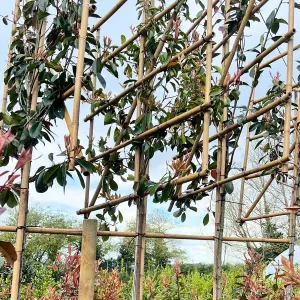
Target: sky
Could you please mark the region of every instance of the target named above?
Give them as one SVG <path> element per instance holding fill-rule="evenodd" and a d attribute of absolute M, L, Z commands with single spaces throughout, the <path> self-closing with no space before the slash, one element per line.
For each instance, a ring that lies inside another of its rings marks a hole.
<path fill-rule="evenodd" d="M 44 194 L 38 194 L 33 186 L 30 187 L 30 205 L 38 203 L 54 212 L 65 212 L 81 221 L 82 217 L 76 216 L 75 211 L 83 207 L 84 199 L 84 192 L 77 180 L 69 181 L 65 192 L 56 184 Z M 129 38 L 131 34 L 130 25 L 135 26 L 139 24 L 135 6 L 136 0 L 128 0 L 126 4 L 107 22 L 101 28 L 101 39 L 105 36 L 110 36 L 115 46 L 120 44 L 122 34 Z M 169 232 L 181 234 L 214 235 L 214 224 L 212 219 L 206 227 L 202 225 L 203 218 L 206 213 L 211 199 L 208 197 L 197 204 L 198 212 L 189 211 L 186 223 L 177 222 Z M 63 136 L 68 133 L 64 121 L 58 121 L 55 129 L 56 137 L 54 142 L 38 147 L 33 154 L 33 172 L 41 165 L 49 166 L 48 153 L 59 153 L 58 144 L 63 144 Z M 213 262 L 212 242 L 194 241 L 177 241 L 177 246 L 187 251 L 188 262 Z M 3 89 L 3 74 L 5 70 L 11 27 L 0 23 L 0 94 Z M 166 170 L 166 162 L 171 162 L 173 152 L 169 151 L 166 153 L 158 154 L 151 160 L 150 169 L 150 178 L 154 181 L 159 180 Z M 256 22 L 251 25 L 251 29 L 246 30 L 246 49 L 256 46 L 259 42 L 261 35 L 266 31 L 265 24 Z M 242 261 L 242 253 L 234 247 L 234 243 L 226 243 L 226 261 L 234 263 Z M 264 96 L 271 83 L 269 72 L 265 71 L 256 90 L 256 99 Z M 122 90 L 119 82 L 109 74 L 104 73 L 107 84 L 106 92 L 111 91 L 114 96 Z M 118 1 L 98 0 L 96 13 L 102 16 Z M 96 117 L 95 122 L 95 141 L 101 136 L 105 136 L 108 128 L 103 125 L 103 117 Z M 128 207 L 126 203 L 119 206 L 124 216 L 125 223 L 135 217 L 136 212 L 134 206 Z M 88 123 L 80 122 L 79 136 L 83 146 L 87 145 Z M 132 182 L 126 182 L 118 181 L 119 188 L 118 194 L 125 195 L 132 193 Z M 13 1 L 2 1 L 0 13 L 12 17 L 13 3 Z M 281 60 L 273 64 L 272 73 L 279 71 L 284 79 L 286 75 L 284 62 Z M 279 1 L 271 0 L 262 10 L 262 14 L 267 18 Z M 246 105 L 249 97 L 250 87 L 242 87 L 241 105 Z M 195 0 L 189 0 L 190 10 L 193 17 L 201 10 L 200 6 L 195 4 Z M 241 143 L 235 165 L 241 167 L 244 143 Z M 99 177 L 93 176 L 91 182 L 91 196 L 96 188 Z M 287 4 L 284 4 L 279 14 L 280 18 L 287 19 Z M 89 113 L 88 105 L 81 105 L 81 120 Z M 147 210 L 151 213 L 157 207 L 149 198 Z M 72 99 L 68 99 L 67 104 L 68 110 L 72 116 Z M 221 40 L 221 33 L 216 28 L 216 41 Z M 280 30 L 281 34 L 287 31 L 287 25 L 282 25 Z M 158 208 L 167 211 L 168 204 L 162 204 Z M 296 9 L 296 21 L 300 16 L 300 11 Z M 296 32 L 295 44 L 299 43 L 299 36 Z M 299 52 L 295 52 L 295 59 L 300 60 Z M 286 51 L 286 44 L 280 47 L 281 51 Z M 294 78 L 299 77 L 295 66 Z M 275 51 L 268 58 L 275 56 L 279 53 Z M 246 75 L 244 80 L 250 83 L 249 77 Z M 182 28 L 187 29 L 189 24 L 183 24 Z M 97 19 L 92 19 L 89 24 L 92 25 Z M 253 58 L 253 54 L 249 53 L 249 61 Z M 214 63 L 217 65 L 221 63 L 216 59 Z M 239 182 L 235 182 L 235 186 L 239 187 Z M 124 225 L 117 229 L 122 230 Z M 166 1 L 169 5 L 172 1 Z M 198 33 L 202 33 L 201 27 Z M 230 72 L 235 72 L 232 68 Z"/>

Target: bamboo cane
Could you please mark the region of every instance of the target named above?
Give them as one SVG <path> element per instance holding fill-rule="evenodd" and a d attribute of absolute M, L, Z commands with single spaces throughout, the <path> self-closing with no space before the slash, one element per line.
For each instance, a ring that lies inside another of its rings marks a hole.
<path fill-rule="evenodd" d="M 260 70 L 266 67 L 267 67 L 272 63 L 280 59 L 281 58 L 285 57 L 288 53 L 288 51 L 286 51 L 272 58 L 259 66 L 259 68 Z M 300 44 L 293 47 L 293 49 L 294 51 L 299 49 L 300 48 Z"/>
<path fill-rule="evenodd" d="M 231 182 L 251 174 L 255 173 L 274 167 L 278 165 L 283 164 L 289 160 L 289 156 L 285 157 L 283 157 L 279 159 L 253 169 L 245 171 L 227 178 L 223 180 L 215 182 L 207 186 L 186 194 L 181 195 L 183 196 L 178 197 L 178 200 L 182 200 L 189 197 L 193 196 L 206 191 L 213 189 L 218 186 L 223 185 L 229 182 Z"/>
<path fill-rule="evenodd" d="M 271 168 L 275 167 L 279 165 L 283 164 L 289 160 L 289 156 L 283 157 L 259 167 L 245 171 L 227 178 L 223 180 L 218 181 L 208 185 L 207 186 L 196 190 L 187 194 L 183 194 L 175 200 L 182 200 L 188 197 L 190 197 L 206 191 L 211 190 L 226 183 L 231 182 L 246 176 Z M 142 197 L 136 194 L 132 194 L 127 196 L 126 196 L 97 205 L 79 210 L 76 212 L 78 215 L 102 209 L 107 208 L 118 205 L 124 202 Z M 201 171 L 203 172 L 193 174 L 173 180 L 170 184 L 180 184 L 195 180 L 195 179 L 200 178 L 206 175 L 206 171 Z M 162 190 L 166 184 L 162 184 L 158 190 Z"/>
<path fill-rule="evenodd" d="M 18 14 L 19 12 L 20 0 L 15 0 L 14 11 L 13 15 L 14 15 L 13 19 L 12 30 L 9 44 L 9 48 L 7 62 L 7 67 L 5 68 L 9 69 L 11 66 L 11 61 L 10 63 L 12 51 L 10 48 L 13 41 L 13 37 L 16 31 L 16 27 L 18 20 L 19 16 L 20 17 Z M 8 85 L 5 85 L 4 88 L 2 102 L 2 107 L 1 112 L 4 113 L 6 112 L 7 103 L 8 93 Z M 2 119 L 0 122 L 0 135 L 2 135 L 2 131 L 3 121 Z"/>
<path fill-rule="evenodd" d="M 284 156 L 288 154 L 290 145 L 290 131 L 291 111 L 291 100 L 287 101 L 285 107 L 284 130 L 284 137 L 283 154 Z M 293 73 L 293 49 L 294 43 L 292 35 L 288 41 L 287 69 L 286 92 L 289 93 L 293 92 L 292 91 Z M 295 30 L 294 29 L 294 6 L 295 2 L 294 0 L 290 0 L 289 3 L 289 10 L 288 27 L 289 31 Z M 287 172 L 287 166 L 284 166 L 283 169 L 284 172 Z"/>
<path fill-rule="evenodd" d="M 79 288 L 79 293 L 78 300 L 94 300 L 94 292 L 95 270 L 96 253 L 97 241 L 97 220 L 84 220 L 83 223 L 82 236 L 81 259 L 80 269 Z"/>
<path fill-rule="evenodd" d="M 241 218 L 241 222 L 251 221 L 263 219 L 274 217 L 284 216 L 286 215 L 290 215 L 290 212 L 277 212 L 279 213 L 274 213 L 262 215 L 250 217 L 245 218 Z"/>
<path fill-rule="evenodd" d="M 254 179 L 260 177 L 269 175 L 271 174 L 267 173 L 262 172 L 262 173 L 253 174 L 245 177 L 246 180 Z M 294 168 L 293 166 L 289 166 L 288 169 L 290 171 L 294 169 Z"/>
<path fill-rule="evenodd" d="M 14 264 L 13 269 L 12 279 L 11 296 L 11 300 L 18 300 L 20 293 L 21 281 L 23 262 L 23 257 L 25 244 L 26 234 L 26 225 L 28 209 L 29 182 L 30 171 L 31 165 L 31 160 L 24 165 L 22 170 L 19 208 L 19 212 L 17 224 L 17 230 L 16 243 L 15 247 L 17 255 L 17 259 Z M 33 76 L 35 81 L 32 88 L 32 92 L 30 108 L 31 111 L 36 111 L 38 96 L 39 83 L 38 80 L 38 73 L 34 71 Z M 37 32 L 37 37 L 36 54 L 44 49 L 45 34 L 46 28 L 46 20 L 41 24 L 41 28 L 40 32 Z M 27 96 L 30 98 L 30 95 Z"/>
<path fill-rule="evenodd" d="M 206 109 L 209 108 L 209 105 L 205 104 L 198 106 L 184 113 L 154 127 L 136 136 L 131 139 L 124 142 L 98 155 L 91 159 L 90 161 L 93 162 L 99 159 L 115 152 L 131 144 L 136 141 L 141 141 L 147 138 L 160 131 L 162 131 L 189 118 Z"/>
<path fill-rule="evenodd" d="M 216 238 L 213 236 L 189 235 L 176 234 L 160 233 L 145 233 L 144 237 L 149 238 L 176 239 L 183 240 L 195 240 L 212 241 Z M 51 228 L 41 228 L 27 227 L 27 232 L 34 234 L 50 234 L 59 235 L 82 236 L 82 229 L 73 229 Z M 251 238 L 229 237 L 224 237 L 223 240 L 229 242 L 260 242 L 269 243 L 289 243 L 289 239 L 283 239 L 261 238 Z M 130 237 L 134 238 L 138 235 L 134 232 L 107 231 L 97 231 L 97 236 L 122 237 Z M 0 232 L 16 232 L 16 226 L 0 226 Z"/>
<path fill-rule="evenodd" d="M 267 190 L 272 183 L 275 177 L 273 176 L 275 175 L 271 175 L 270 178 L 265 185 L 258 195 L 257 197 L 248 210 L 245 214 L 243 218 L 248 218 L 259 202 L 264 195 Z"/>
<path fill-rule="evenodd" d="M 233 59 L 235 55 L 237 48 L 240 42 L 240 40 L 244 32 L 244 29 L 248 21 L 251 16 L 252 12 L 255 2 L 255 0 L 250 0 L 248 4 L 247 9 L 240 25 L 233 45 L 229 55 L 227 59 L 226 58 L 226 63 L 222 71 L 222 75 L 220 81 L 220 85 L 223 85 L 226 77 L 227 75 Z"/>
<path fill-rule="evenodd" d="M 91 33 L 93 33 L 97 31 L 100 27 L 114 15 L 127 1 L 128 0 L 119 0 L 119 1 L 115 6 L 111 8 L 111 10 L 102 17 L 91 29 Z"/>
<path fill-rule="evenodd" d="M 125 96 L 129 93 L 134 90 L 141 85 L 151 79 L 158 74 L 166 70 L 170 67 L 173 67 L 169 64 L 172 62 L 177 62 L 180 57 L 185 56 L 192 52 L 198 48 L 205 43 L 206 43 L 215 35 L 213 34 L 208 34 L 203 38 L 189 47 L 184 50 L 177 55 L 171 58 L 170 62 L 167 65 L 163 65 L 154 70 L 141 79 L 137 81 L 131 86 L 124 90 L 118 95 L 105 104 L 95 110 L 95 112 L 87 116 L 84 120 L 86 122 L 103 111 L 108 107 L 117 103 Z"/>
<path fill-rule="evenodd" d="M 215 229 L 214 250 L 214 257 L 213 280 L 213 299 L 221 299 L 222 295 L 222 275 L 221 277 L 222 269 L 222 256 L 223 236 L 224 228 L 225 206 L 225 195 L 223 186 L 218 186 L 216 189 L 215 219 Z M 218 140 L 217 168 L 217 181 L 225 180 L 226 175 L 226 165 L 227 161 L 228 149 L 227 137 L 224 136 Z M 226 0 L 224 10 L 225 14 L 224 23 L 224 27 L 226 28 L 226 32 L 228 32 L 228 27 L 226 24 L 229 18 L 230 0 Z M 225 58 L 226 55 L 229 51 L 229 40 L 223 45 L 222 54 L 224 59 L 222 67 L 223 69 L 228 63 L 227 58 Z M 221 121 L 219 125 L 219 131 L 222 131 L 224 126 L 223 125 L 227 120 L 228 109 L 226 104 L 223 109 L 223 113 Z M 226 100 L 226 94 L 224 94 L 223 99 L 224 103 Z M 196 148 L 199 142 L 199 141 L 197 142 Z"/>
<path fill-rule="evenodd" d="M 138 38 L 149 28 L 153 25 L 153 21 L 156 22 L 160 20 L 174 8 L 175 8 L 180 1 L 181 0 L 177 0 L 171 4 L 161 12 L 160 13 L 153 17 L 153 20 L 144 26 L 136 33 L 124 43 L 121 45 L 110 54 L 101 61 L 102 65 L 109 61 L 119 54 L 123 50 Z M 65 100 L 73 94 L 75 90 L 75 85 L 74 85 L 62 94 L 62 100 Z M 97 28 L 95 27 L 95 29 L 99 29 Z"/>
<path fill-rule="evenodd" d="M 300 148 L 299 139 L 299 129 L 297 128 L 294 133 L 295 140 L 294 163 L 294 171 L 293 169 L 294 177 L 294 183 L 293 192 L 291 200 L 291 206 L 297 205 L 299 197 L 299 181 L 300 171 L 299 146 Z M 289 218 L 289 237 L 290 241 L 289 246 L 289 261 L 294 264 L 294 255 L 296 236 L 296 211 L 291 211 Z M 297 118 L 297 124 L 299 124 L 300 120 L 299 100 L 299 96 L 298 92 L 295 92 L 295 104 L 299 106 L 295 111 L 295 115 Z M 287 288 L 287 300 L 291 300 L 293 296 L 293 288 L 290 284 Z M 290 9 L 294 9 L 291 6 Z"/>
<path fill-rule="evenodd" d="M 247 129 L 246 140 L 244 156 L 243 165 L 243 171 L 247 169 L 248 160 L 250 141 L 250 131 L 251 123 L 250 121 L 247 125 Z M 244 200 L 245 180 L 244 176 L 241 180 L 241 184 L 240 195 L 238 211 L 238 219 L 240 219 L 241 218 Z M 253 87 L 252 86 L 250 99 L 248 106 L 249 111 L 251 111 L 253 108 L 253 102 L 254 100 L 255 88 Z"/>
<path fill-rule="evenodd" d="M 273 96 L 269 95 L 267 96 L 265 96 L 261 98 L 254 100 L 254 104 L 257 104 L 264 101 L 265 100 L 269 99 Z M 295 84 L 291 87 L 293 87 L 293 90 L 299 86 L 299 83 L 298 83 L 296 84 Z M 286 88 L 282 91 L 286 92 Z"/>
<path fill-rule="evenodd" d="M 77 148 L 78 138 L 79 125 L 80 107 L 81 95 L 82 81 L 84 69 L 84 60 L 86 44 L 87 29 L 88 25 L 89 9 L 90 0 L 83 0 L 82 4 L 82 8 L 81 23 L 79 37 L 78 58 L 77 62 L 75 82 L 74 98 L 73 115 L 72 122 L 71 149 L 69 166 L 69 170 L 75 170 L 75 149 Z"/>
<path fill-rule="evenodd" d="M 110 200 L 98 205 L 93 206 L 89 206 L 88 208 L 81 209 L 76 212 L 78 215 L 86 213 L 89 213 L 98 210 L 107 208 L 121 204 L 121 203 L 140 198 L 145 196 L 149 194 L 147 192 L 143 195 L 138 195 L 135 193 L 132 194 L 113 200 Z M 207 175 L 207 171 L 202 171 L 198 173 L 194 173 L 187 176 L 178 178 L 171 181 L 170 184 L 175 185 L 179 185 L 198 179 L 202 178 Z M 160 191 L 164 189 L 168 183 L 164 183 L 159 186 L 157 190 Z"/>
<path fill-rule="evenodd" d="M 213 50 L 213 54 L 215 54 L 217 50 L 225 44 L 230 38 L 234 33 L 229 34 L 225 35 L 225 36 L 222 41 L 221 41 L 215 46 L 214 46 Z M 252 11 L 251 16 L 258 12 L 262 6 L 263 6 L 270 0 L 261 0 L 263 1 L 259 1 L 261 2 L 255 6 Z"/>
<path fill-rule="evenodd" d="M 85 200 L 85 207 L 88 207 L 89 205 L 90 186 L 91 176 L 89 173 L 86 178 Z M 92 149 L 93 141 L 94 123 L 94 119 L 92 119 L 90 120 L 89 133 L 89 147 L 90 151 Z M 95 98 L 95 94 L 97 87 L 97 81 L 96 74 L 94 74 L 93 79 L 93 91 L 92 95 L 93 99 Z M 97 48 L 99 46 L 98 44 L 100 40 L 100 30 L 98 29 L 96 33 Z M 99 57 L 99 53 L 100 49 L 98 48 L 96 53 L 95 56 L 96 60 Z M 88 154 L 88 159 L 91 159 L 91 153 Z M 85 216 L 86 220 L 88 218 L 88 214 L 86 214 Z"/>
<path fill-rule="evenodd" d="M 190 28 L 187 30 L 186 34 L 189 35 L 200 23 L 207 15 L 207 10 L 204 10 L 200 17 L 194 21 Z M 220 1 L 221 0 L 214 0 L 212 4 L 213 9 Z"/>
<path fill-rule="evenodd" d="M 208 170 L 209 158 L 209 137 L 210 115 L 210 111 L 206 110 L 204 113 L 203 128 L 203 136 L 202 159 L 202 170 Z M 205 99 L 204 103 L 209 106 L 211 103 L 210 95 L 211 87 L 212 60 L 212 41 L 208 41 L 206 49 L 206 70 L 205 93 Z M 206 30 L 208 35 L 211 35 L 213 27 L 212 26 L 212 0 L 207 0 L 207 26 Z M 204 183 L 207 183 L 207 178 L 204 178 Z"/>

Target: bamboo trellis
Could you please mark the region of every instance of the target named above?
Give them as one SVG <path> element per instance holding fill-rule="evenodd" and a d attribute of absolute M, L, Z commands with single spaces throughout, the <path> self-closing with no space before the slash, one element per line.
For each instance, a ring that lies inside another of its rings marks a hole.
<path fill-rule="evenodd" d="M 34 228 L 26 226 L 26 218 L 28 206 L 28 193 L 31 162 L 27 163 L 22 171 L 21 192 L 18 223 L 16 227 L 8 226 L 0 226 L 2 232 L 17 232 L 16 249 L 19 256 L 14 266 L 11 299 L 15 300 L 19 299 L 23 252 L 26 233 L 75 235 L 83 237 L 82 265 L 79 292 L 79 299 L 93 300 L 94 291 L 93 278 L 96 243 L 97 236 L 125 237 L 135 238 L 136 246 L 132 299 L 141 300 L 143 293 L 143 280 L 145 248 L 145 239 L 150 238 L 214 241 L 213 300 L 222 300 L 221 276 L 222 264 L 222 245 L 224 241 L 239 242 L 284 243 L 289 244 L 289 258 L 292 262 L 294 258 L 296 211 L 283 211 L 255 216 L 250 215 L 275 179 L 275 174 L 279 170 L 288 175 L 293 170 L 293 195 L 291 201 L 291 207 L 299 206 L 299 182 L 300 166 L 299 130 L 300 114 L 298 109 L 292 118 L 291 103 L 299 104 L 298 92 L 294 91 L 300 84 L 293 84 L 293 69 L 294 53 L 300 46 L 293 43 L 293 37 L 296 32 L 294 28 L 294 0 L 289 0 L 288 31 L 266 48 L 267 38 L 259 54 L 239 70 L 239 78 L 254 68 L 254 73 L 259 72 L 271 64 L 287 56 L 286 82 L 283 93 L 278 97 L 264 106 L 255 107 L 269 100 L 272 96 L 268 95 L 255 100 L 256 87 L 252 84 L 247 111 L 243 119 L 229 124 L 228 105 L 223 107 L 216 134 L 211 135 L 211 121 L 213 102 L 211 94 L 213 64 L 217 51 L 222 47 L 222 69 L 219 84 L 224 89 L 237 80 L 233 78 L 228 79 L 228 73 L 232 67 L 249 21 L 266 4 L 275 0 L 249 1 L 235 36 L 228 30 L 228 20 L 230 16 L 230 0 L 225 0 L 224 9 L 224 34 L 219 44 L 214 41 L 216 35 L 213 31 L 213 11 L 221 1 L 207 0 L 207 7 L 186 32 L 187 38 L 205 20 L 205 29 L 201 38 L 189 44 L 178 54 L 170 58 L 168 64 L 158 64 L 159 57 L 165 46 L 169 34 L 177 17 L 177 13 L 185 1 L 177 0 L 154 15 L 155 0 L 142 0 L 143 18 L 142 23 L 136 33 L 102 59 L 101 64 L 111 61 L 125 49 L 139 39 L 138 80 L 86 116 L 84 122 L 89 121 L 88 147 L 92 147 L 95 128 L 95 117 L 112 106 L 116 106 L 125 97 L 147 83 L 153 89 L 156 76 L 178 65 L 182 58 L 190 55 L 202 46 L 205 51 L 205 59 L 200 62 L 206 66 L 206 77 L 203 103 L 151 128 L 147 127 L 143 132 L 123 141 L 126 129 L 136 110 L 136 118 L 140 118 L 148 108 L 148 102 L 139 93 L 134 99 L 124 122 L 115 146 L 93 157 L 89 154 L 87 158 L 88 162 L 95 162 L 135 143 L 150 140 L 159 132 L 170 129 L 175 125 L 181 125 L 184 131 L 184 123 L 189 123 L 191 118 L 203 114 L 204 118 L 201 130 L 197 132 L 193 147 L 175 155 L 173 159 L 181 158 L 185 155 L 189 156 L 185 168 L 190 166 L 197 150 L 201 149 L 202 169 L 190 174 L 180 175 L 176 174 L 172 180 L 161 183 L 156 191 L 163 191 L 169 184 L 181 190 L 177 197 L 173 197 L 169 210 L 172 210 L 175 201 L 183 202 L 202 193 L 215 190 L 215 236 L 209 236 L 151 233 L 146 231 L 146 222 L 148 191 L 141 195 L 135 193 L 99 204 L 95 204 L 103 187 L 103 182 L 109 171 L 108 165 L 104 167 L 96 190 L 90 200 L 91 175 L 87 174 L 84 207 L 76 212 L 85 217 L 83 229 Z M 74 170 L 76 162 L 76 150 L 80 123 L 81 93 L 84 81 L 89 79 L 92 71 L 85 72 L 84 65 L 87 32 L 96 33 L 96 42 L 100 41 L 100 29 L 128 0 L 121 0 L 92 27 L 88 29 L 90 0 L 83 0 L 82 4 L 77 67 L 75 81 L 75 85 L 62 93 L 62 101 L 74 96 L 72 121 L 66 109 L 65 118 L 71 134 L 72 148 L 68 170 Z M 241 179 L 241 187 L 237 219 L 241 226 L 245 222 L 274 217 L 288 216 L 290 226 L 288 239 L 226 237 L 223 232 L 224 228 L 226 193 L 225 185 Z M 251 142 L 263 138 L 265 134 L 251 135 L 251 123 L 280 106 L 285 106 L 284 125 L 282 129 L 283 153 L 274 160 L 252 169 L 248 169 L 248 157 Z M 92 211 L 105 210 L 135 199 L 137 205 L 136 232 L 119 232 L 97 231 L 97 222 L 88 218 Z M 247 125 L 244 157 L 242 171 L 230 176 L 228 166 L 229 154 L 228 135 L 238 130 L 242 131 L 243 125 Z M 169 17 L 165 30 L 158 43 L 150 64 L 146 64 L 146 56 L 147 30 L 153 26 L 153 22 L 161 21 L 165 16 Z M 247 180 L 268 175 L 269 179 L 248 210 L 244 212 L 243 205 Z M 149 175 L 149 159 L 143 154 L 141 143 L 135 148 L 134 183 L 138 183 L 143 175 Z M 217 141 L 217 174 L 215 182 L 208 181 L 210 173 L 209 167 L 210 145 Z M 47 22 L 43 22 L 37 36 L 39 41 L 36 54 L 44 47 Z M 38 80 L 34 78 L 32 97 L 31 110 L 35 112 L 38 99 Z M 182 194 L 182 185 L 196 180 L 202 181 L 202 186 Z M 286 43 L 288 50 L 265 61 L 267 56 Z M 8 88 L 5 85 L 2 106 L 2 112 L 6 111 Z M 13 29 L 16 28 L 19 0 L 16 0 Z M 93 94 L 94 99 L 96 90 L 96 77 L 93 73 Z M 294 133 L 294 145 L 289 144 L 292 129 Z M 292 299 L 292 286 L 287 291 L 288 300 Z M 226 91 L 222 96 L 225 105 L 227 97 Z M 275 173 L 268 173 L 271 168 Z M 8 58 L 9 67 L 11 51 Z M 231 37 L 233 42 L 230 48 Z"/>

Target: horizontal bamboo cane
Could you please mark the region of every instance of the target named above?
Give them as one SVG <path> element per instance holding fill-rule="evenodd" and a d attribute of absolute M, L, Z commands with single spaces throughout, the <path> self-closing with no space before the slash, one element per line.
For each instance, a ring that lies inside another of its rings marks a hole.
<path fill-rule="evenodd" d="M 185 120 L 209 108 L 211 104 L 205 104 L 198 106 L 169 120 L 154 127 L 136 136 L 131 139 L 124 142 L 90 159 L 91 163 L 103 157 L 113 153 L 137 141 L 141 141 L 149 137 L 158 132 L 166 129 Z"/>
<path fill-rule="evenodd" d="M 163 65 L 159 67 L 143 77 L 142 79 L 138 80 L 131 86 L 124 90 L 119 94 L 108 102 L 103 105 L 95 110 L 92 114 L 88 115 L 84 120 L 86 122 L 92 118 L 100 113 L 108 107 L 117 103 L 125 96 L 147 81 L 152 79 L 153 77 L 162 72 L 168 69 L 171 62 L 175 62 L 179 60 L 181 56 L 185 56 L 192 52 L 211 39 L 214 35 L 214 33 L 213 33 L 205 36 L 205 37 L 191 45 L 191 46 L 187 48 L 172 58 L 170 60 L 168 64 L 167 65 Z"/>
<path fill-rule="evenodd" d="M 103 203 L 85 208 L 81 209 L 76 212 L 78 215 L 92 212 L 97 210 L 109 208 L 118 205 L 122 203 L 149 195 L 150 194 L 146 193 L 143 195 L 138 195 L 135 193 L 116 199 L 112 200 L 109 200 L 104 203 Z M 207 171 L 202 171 L 198 173 L 194 173 L 187 176 L 172 180 L 170 183 L 173 185 L 177 185 L 182 184 L 198 179 L 202 178 L 207 175 Z M 168 183 L 165 183 L 158 187 L 158 191 L 163 190 L 167 184 Z"/>
<path fill-rule="evenodd" d="M 291 213 L 289 212 L 279 212 L 277 213 L 266 214 L 264 215 L 256 216 L 244 218 L 240 218 L 242 219 L 239 221 L 243 222 L 256 220 L 268 218 L 281 216 L 288 215 Z"/>
<path fill-rule="evenodd" d="M 261 172 L 263 173 L 258 173 L 250 175 L 245 177 L 246 180 L 254 179 L 260 177 L 270 175 L 269 173 L 265 173 Z M 288 169 L 289 171 L 294 169 L 294 168 L 293 166 L 289 166 Z"/>
<path fill-rule="evenodd" d="M 265 133 L 261 133 L 263 134 L 259 134 L 251 137 L 250 136 L 249 141 L 251 141 L 255 140 L 265 137 Z M 294 128 L 294 124 L 291 124 L 290 128 L 292 128 L 290 129 Z M 283 131 L 283 130 L 284 129 L 280 130 Z"/>
<path fill-rule="evenodd" d="M 213 236 L 189 235 L 176 234 L 160 233 L 146 233 L 143 235 L 147 238 L 177 239 L 188 240 L 197 240 L 212 241 L 216 238 Z M 27 227 L 26 230 L 27 233 L 44 234 L 68 235 L 75 236 L 82 236 L 82 229 L 72 229 L 50 228 L 43 228 Z M 252 238 L 230 237 L 224 237 L 223 240 L 230 242 L 254 242 L 277 243 L 289 243 L 289 239 L 282 239 L 260 238 Z M 134 238 L 138 235 L 134 232 L 128 232 L 106 231 L 98 231 L 97 236 L 123 237 L 130 237 Z M 16 232 L 17 228 L 14 226 L 0 226 L 0 232 Z"/>
<path fill-rule="evenodd" d="M 272 63 L 287 55 L 288 51 L 286 51 L 272 58 L 259 66 L 259 69 L 262 69 L 268 66 Z M 294 51 L 299 49 L 300 48 L 300 44 L 298 45 L 293 47 L 293 49 Z"/>
<path fill-rule="evenodd" d="M 272 97 L 272 95 L 267 95 L 269 96 L 265 96 L 261 98 L 254 100 L 254 104 L 257 104 L 264 101 L 264 100 L 268 99 Z M 299 83 L 295 84 L 292 86 L 293 88 L 294 89 L 298 87 L 299 87 Z M 282 90 L 285 92 L 286 90 L 287 89 Z"/>
<path fill-rule="evenodd" d="M 94 33 L 96 31 L 107 21 L 124 5 L 127 1 L 128 0 L 119 0 L 119 1 L 115 6 L 111 8 L 111 10 L 104 15 L 91 29 L 91 33 Z"/>
<path fill-rule="evenodd" d="M 181 1 L 177 0 L 170 5 L 161 12 L 155 16 L 154 15 L 153 20 L 145 25 L 140 29 L 131 37 L 124 43 L 121 45 L 110 54 L 101 61 L 102 65 L 106 63 L 108 61 L 112 59 L 116 56 L 123 50 L 127 47 L 134 41 L 142 35 L 146 30 L 152 26 L 153 26 L 153 21 L 155 22 L 159 20 L 172 10 Z M 72 95 L 73 95 L 75 88 L 75 86 L 73 86 L 70 88 L 62 94 L 62 100 L 65 100 Z M 99 26 L 97 29 L 95 26 L 95 30 L 99 29 Z M 104 19 L 107 16 L 103 16 Z"/>
<path fill-rule="evenodd" d="M 243 172 L 232 176 L 227 178 L 226 179 L 215 182 L 205 187 L 196 190 L 187 194 L 181 195 L 183 196 L 178 197 L 178 200 L 182 200 L 188 197 L 190 197 L 209 190 L 213 189 L 218 186 L 221 186 L 225 184 L 236 180 L 251 174 L 256 173 L 263 170 L 274 167 L 280 164 L 282 164 L 288 161 L 289 160 L 289 156 L 285 157 L 283 157 L 277 160 L 268 163 L 262 166 L 249 170 Z"/>

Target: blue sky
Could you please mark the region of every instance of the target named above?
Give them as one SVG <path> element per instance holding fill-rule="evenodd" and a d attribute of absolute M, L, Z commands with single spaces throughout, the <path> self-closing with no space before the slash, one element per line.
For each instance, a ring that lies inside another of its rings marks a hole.
<path fill-rule="evenodd" d="M 83 207 L 84 199 L 84 192 L 76 180 L 68 184 L 65 195 L 60 186 L 55 185 L 44 194 L 37 194 L 33 185 L 30 190 L 30 203 L 33 204 L 37 202 L 54 211 L 66 212 L 77 218 L 75 211 Z M 127 37 L 131 36 L 130 26 L 136 26 L 138 23 L 135 5 L 136 0 L 129 0 L 101 29 L 101 39 L 105 36 L 111 37 L 114 45 L 119 45 L 121 41 L 120 37 L 123 33 Z M 206 207 L 209 206 L 210 197 L 198 204 L 198 213 L 190 211 L 187 220 L 184 224 L 178 223 L 169 233 L 214 235 L 214 226 L 212 222 L 205 227 L 201 224 L 203 217 L 206 213 Z M 59 153 L 58 143 L 63 144 L 63 135 L 68 133 L 64 121 L 59 121 L 54 129 L 57 135 L 55 141 L 45 146 L 41 146 L 33 153 L 33 170 L 42 165 L 49 165 L 48 154 L 52 152 Z M 212 242 L 180 241 L 177 246 L 186 250 L 190 262 L 213 262 Z M 0 91 L 3 91 L 3 74 L 5 70 L 11 26 L 6 26 L 0 23 Z M 155 155 L 150 165 L 150 176 L 153 181 L 158 180 L 164 173 L 166 169 L 166 161 L 171 162 L 172 152 Z M 256 46 L 259 42 L 260 37 L 265 31 L 264 23 L 253 23 L 246 33 L 246 49 Z M 271 85 L 269 71 L 266 70 L 256 91 L 256 98 L 262 97 Z M 110 91 L 114 94 L 118 94 L 122 89 L 118 81 L 109 74 L 104 73 L 107 84 L 106 92 Z M 108 129 L 103 126 L 103 117 L 97 117 L 95 123 L 95 141 L 101 136 L 105 136 Z M 117 1 L 111 1 L 99 0 L 97 4 L 97 14 L 104 15 Z M 126 221 L 135 217 L 135 208 L 122 204 L 120 208 Z M 79 131 L 79 135 L 83 145 L 87 146 L 88 123 L 81 122 Z M 11 17 L 13 8 L 13 0 L 3 2 L 1 6 L 1 14 Z M 132 193 L 132 182 L 126 182 L 118 181 L 120 194 L 125 195 Z M 233 251 L 227 251 L 227 261 L 236 262 L 240 260 L 241 253 L 235 252 L 233 247 L 227 246 Z M 285 65 L 281 60 L 273 64 L 273 73 L 279 71 L 282 75 L 282 79 L 285 80 Z M 268 4 L 263 8 L 262 12 L 266 19 L 278 1 L 270 0 Z M 249 97 L 250 87 L 242 87 L 241 105 L 246 105 Z M 193 0 L 189 0 L 191 13 L 194 17 L 201 9 Z M 235 165 L 241 167 L 244 142 L 240 144 L 241 148 L 237 153 L 237 159 Z M 287 19 L 287 4 L 284 4 L 279 14 L 280 18 Z M 89 113 L 88 105 L 81 105 L 81 119 Z M 91 196 L 99 180 L 97 177 L 92 177 Z M 157 207 L 149 200 L 147 209 L 151 212 Z M 68 99 L 67 104 L 70 113 L 72 116 L 72 99 Z M 281 34 L 287 31 L 287 25 L 282 25 L 280 30 Z M 216 40 L 221 40 L 221 33 L 216 30 Z M 299 35 L 295 35 L 295 44 L 299 43 Z M 164 204 L 158 207 L 167 210 L 168 205 Z M 242 78 L 249 83 L 251 82 L 247 75 Z M 299 52 L 295 52 L 295 59 L 300 59 Z M 296 20 L 298 20 L 300 11 L 296 10 Z M 287 45 L 283 45 L 280 49 L 285 52 Z M 221 62 L 217 58 L 213 64 L 217 65 Z M 90 19 L 90 26 L 94 23 L 96 19 Z M 182 24 L 183 28 L 188 28 L 189 24 Z M 253 58 L 253 54 L 249 54 L 249 61 Z M 269 57 L 279 54 L 275 51 Z M 295 79 L 299 75 L 295 69 Z M 199 34 L 203 33 L 200 27 Z M 232 68 L 231 72 L 236 71 Z"/>

